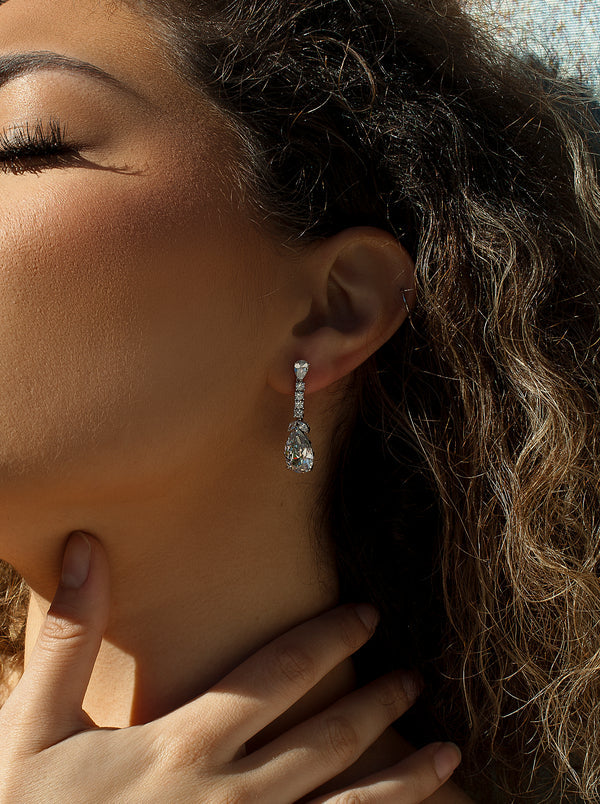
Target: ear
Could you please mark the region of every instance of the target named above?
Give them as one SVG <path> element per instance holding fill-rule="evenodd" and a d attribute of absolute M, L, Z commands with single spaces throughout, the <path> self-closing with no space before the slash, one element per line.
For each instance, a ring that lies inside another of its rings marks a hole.
<path fill-rule="evenodd" d="M 285 394 L 293 392 L 295 381 L 293 366 L 296 360 L 305 359 L 311 364 L 306 380 L 306 392 L 311 393 L 326 387 L 349 374 L 370 356 L 398 330 L 414 303 L 414 263 L 407 251 L 391 234 L 373 227 L 355 227 L 343 231 L 316 244 L 298 267 L 304 291 L 309 297 L 310 311 L 302 320 L 292 322 L 287 339 L 270 374 L 270 384 L 276 390 Z"/>

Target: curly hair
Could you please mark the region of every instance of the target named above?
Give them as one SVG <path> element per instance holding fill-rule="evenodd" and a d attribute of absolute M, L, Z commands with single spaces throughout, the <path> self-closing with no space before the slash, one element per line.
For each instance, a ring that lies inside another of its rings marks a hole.
<path fill-rule="evenodd" d="M 6 684 L 10 679 L 22 672 L 23 667 L 27 606 L 29 599 L 29 589 L 26 583 L 12 567 L 5 562 L 0 561 L 0 705 L 3 704 L 7 693 Z"/>
<path fill-rule="evenodd" d="M 407 323 L 353 375 L 350 423 L 339 430 L 318 514 L 336 544 L 342 599 L 372 599 L 383 615 L 376 637 L 355 658 L 360 678 L 366 680 L 393 666 L 419 667 L 428 684 L 422 702 L 396 725 L 415 743 L 449 737 L 463 745 L 465 758 L 458 779 L 478 796 L 486 789 L 489 800 L 600 800 L 600 494 L 600 258 L 600 196 L 598 182 L 598 112 L 590 89 L 551 66 L 503 50 L 452 0 L 121 0 L 148 16 L 175 69 L 217 108 L 238 146 L 236 172 L 252 212 L 284 242 L 297 248 L 353 225 L 373 225 L 391 232 L 415 258 L 416 303 Z"/>

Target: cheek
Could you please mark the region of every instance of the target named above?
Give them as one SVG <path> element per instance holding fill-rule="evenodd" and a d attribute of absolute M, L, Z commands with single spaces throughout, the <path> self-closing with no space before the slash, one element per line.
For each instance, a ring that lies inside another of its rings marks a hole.
<path fill-rule="evenodd" d="M 123 467 L 138 465 L 143 451 L 156 472 L 156 453 L 177 456 L 176 442 L 189 443 L 190 429 L 209 430 L 216 438 L 226 410 L 256 339 L 255 323 L 241 301 L 244 295 L 240 225 L 235 216 L 215 215 L 208 193 L 187 198 L 171 175 L 152 178 L 85 172 L 85 182 L 66 171 L 59 181 L 55 170 L 36 177 L 12 177 L 12 198 L 0 205 L 0 483 L 14 477 L 33 477 L 91 462 L 109 460 Z M 16 191 L 18 181 L 28 182 L 32 192 Z"/>

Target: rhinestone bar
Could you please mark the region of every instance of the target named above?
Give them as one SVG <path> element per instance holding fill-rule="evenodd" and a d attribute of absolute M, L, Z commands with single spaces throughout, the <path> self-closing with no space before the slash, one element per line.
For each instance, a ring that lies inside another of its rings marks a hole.
<path fill-rule="evenodd" d="M 304 400 L 305 384 L 304 379 L 308 371 L 310 365 L 307 361 L 302 360 L 295 362 L 294 369 L 296 377 L 295 397 L 294 418 L 302 420 L 304 415 Z"/>

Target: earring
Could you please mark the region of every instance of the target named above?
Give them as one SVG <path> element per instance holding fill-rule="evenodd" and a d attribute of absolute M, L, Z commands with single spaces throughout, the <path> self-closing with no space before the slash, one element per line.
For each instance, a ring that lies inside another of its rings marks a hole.
<path fill-rule="evenodd" d="M 312 470 L 314 461 L 314 454 L 312 445 L 308 437 L 310 426 L 303 420 L 304 410 L 304 395 L 305 385 L 304 380 L 310 365 L 306 360 L 299 360 L 293 365 L 296 378 L 294 416 L 295 420 L 290 423 L 288 427 L 290 434 L 286 443 L 284 452 L 287 466 L 291 470 L 304 473 Z"/>

